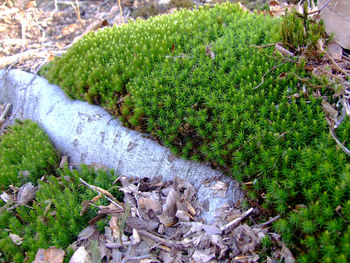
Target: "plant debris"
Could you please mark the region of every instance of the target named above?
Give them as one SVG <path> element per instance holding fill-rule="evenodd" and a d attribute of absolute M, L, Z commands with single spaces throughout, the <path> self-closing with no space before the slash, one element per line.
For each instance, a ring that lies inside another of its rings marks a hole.
<path fill-rule="evenodd" d="M 11 108 L 12 105 L 10 103 L 6 103 L 4 104 L 0 104 L 0 136 L 2 135 L 5 129 L 9 123 L 9 119 Z"/>
<path fill-rule="evenodd" d="M 65 252 L 64 250 L 53 247 L 51 247 L 47 249 L 39 249 L 33 262 L 34 263 L 62 263 L 64 259 Z"/>
<path fill-rule="evenodd" d="M 136 260 L 140 262 L 258 262 L 261 257 L 257 252 L 263 239 L 269 235 L 267 225 L 274 221 L 274 218 L 265 224 L 257 225 L 245 220 L 248 216 L 255 213 L 253 208 L 243 211 L 239 208 L 227 205 L 217 211 L 218 215 L 215 224 L 209 225 L 199 217 L 203 208 L 201 204 L 197 202 L 197 191 L 189 181 L 177 177 L 171 182 L 163 182 L 158 178 L 142 178 L 130 179 L 122 176 L 115 180 L 121 183 L 119 190 L 124 193 L 124 202 L 117 205 L 113 202 L 106 206 L 97 206 L 99 210 L 96 216 L 89 226 L 82 231 L 72 246 L 76 250 L 70 262 L 88 262 L 98 254 L 100 260 L 104 262 L 126 262 Z M 85 201 L 84 204 L 94 206 L 94 202 L 103 196 L 113 200 L 109 192 L 98 187 L 83 183 L 92 189 L 98 189 L 99 195 L 90 200 Z M 99 232 L 96 225 L 102 216 L 108 216 L 109 220 L 104 227 L 104 234 Z M 275 259 L 283 257 L 283 243 L 278 240 L 280 248 L 274 255 Z M 218 182 L 212 187 L 219 191 L 225 191 L 225 183 Z M 85 205 L 82 212 L 85 213 L 87 209 Z"/>
<path fill-rule="evenodd" d="M 9 69 L 13 67 L 34 73 L 43 64 L 53 59 L 54 56 L 59 56 L 77 40 L 90 31 L 94 31 L 111 23 L 118 25 L 122 23 L 118 5 L 116 1 L 108 0 L 102 3 L 93 0 L 85 1 L 43 1 L 39 2 L 34 0 L 26 1 L 14 1 L 8 0 L 0 6 L 0 45 L 3 47 L 0 52 L 0 68 L 5 68 Z M 128 21 L 128 16 L 125 16 L 124 21 Z"/>

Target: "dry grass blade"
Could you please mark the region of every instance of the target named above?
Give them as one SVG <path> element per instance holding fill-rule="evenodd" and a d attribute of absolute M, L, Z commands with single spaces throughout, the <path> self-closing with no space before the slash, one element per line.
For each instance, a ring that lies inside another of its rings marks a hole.
<path fill-rule="evenodd" d="M 125 210 L 124 205 L 122 204 L 117 200 L 107 191 L 101 188 L 91 185 L 86 182 L 81 178 L 79 178 L 80 182 L 81 182 L 88 187 L 94 191 L 98 192 L 100 194 L 104 194 L 104 197 L 115 205 L 122 209 L 124 212 Z"/>
<path fill-rule="evenodd" d="M 334 128 L 333 130 L 330 126 L 330 131 L 332 136 L 336 142 L 337 144 L 344 152 L 350 156 L 350 150 L 343 145 L 338 139 L 334 132 Z"/>

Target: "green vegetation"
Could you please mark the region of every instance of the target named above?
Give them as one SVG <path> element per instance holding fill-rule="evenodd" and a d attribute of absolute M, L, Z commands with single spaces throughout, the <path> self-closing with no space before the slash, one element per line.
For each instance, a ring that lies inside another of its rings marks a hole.
<path fill-rule="evenodd" d="M 52 174 L 58 165 L 59 160 L 59 156 L 48 137 L 44 132 L 36 123 L 29 121 L 25 121 L 23 122 L 17 121 L 17 123 L 9 128 L 6 136 L 0 137 L 0 190 L 4 190 L 3 187 L 12 184 L 16 186 L 20 186 L 24 183 L 30 181 L 35 183 L 37 179 L 46 174 Z"/>
<path fill-rule="evenodd" d="M 90 209 L 83 216 L 79 216 L 82 208 L 81 203 L 85 200 L 89 200 L 97 194 L 80 183 L 78 178 L 82 178 L 89 183 L 108 190 L 115 180 L 113 171 L 102 171 L 95 172 L 84 167 L 79 171 L 71 171 L 67 169 L 57 169 L 59 155 L 54 149 L 46 134 L 41 130 L 37 124 L 30 121 L 24 121 L 10 127 L 8 133 L 0 137 L 1 141 L 0 148 L 0 168 L 1 190 L 7 190 L 10 184 L 14 184 L 18 187 L 29 180 L 37 186 L 38 179 L 45 175 L 44 181 L 40 180 L 36 197 L 31 206 L 18 206 L 14 209 L 7 210 L 4 202 L 0 200 L 0 261 L 9 262 L 32 262 L 39 248 L 47 248 L 51 246 L 67 249 L 68 258 L 73 252 L 67 248 L 76 238 L 80 231 L 88 225 L 89 219 L 96 215 L 96 208 Z M 11 241 L 10 234 L 17 234 L 23 241 L 19 246 Z M 29 177 L 18 179 L 17 176 L 20 171 L 29 171 Z M 121 197 L 120 193 L 115 189 L 110 192 L 117 198 Z M 102 198 L 95 204 L 100 205 L 108 205 Z"/>
<path fill-rule="evenodd" d="M 308 52 L 314 52 L 317 47 L 317 43 L 319 39 L 323 39 L 325 36 L 325 29 L 323 21 L 316 23 L 308 18 L 307 8 L 307 4 L 308 3 L 304 2 L 304 11 L 303 15 L 299 14 L 294 10 L 291 12 L 286 14 L 284 19 L 282 20 L 279 31 L 282 41 L 288 45 L 288 47 L 291 51 L 296 53 L 304 51 L 299 48 L 307 47 Z"/>
<path fill-rule="evenodd" d="M 350 260 L 350 172 L 349 157 L 337 147 L 331 135 L 321 105 L 322 98 L 313 95 L 313 87 L 320 86 L 320 92 L 332 102 L 332 94 L 320 80 L 312 78 L 304 69 L 306 62 L 289 59 L 274 53 L 273 46 L 262 49 L 256 47 L 280 41 L 290 41 L 295 49 L 315 43 L 315 34 L 322 37 L 322 28 L 300 21 L 293 15 L 287 15 L 285 22 L 267 17 L 248 14 L 235 5 L 226 4 L 212 8 L 201 8 L 192 12 L 183 10 L 174 14 L 155 17 L 147 21 L 136 21 L 118 28 L 112 28 L 89 34 L 70 49 L 62 58 L 58 58 L 48 65 L 43 73 L 49 80 L 62 87 L 71 97 L 99 104 L 120 118 L 125 125 L 152 134 L 175 153 L 187 158 L 209 162 L 222 169 L 229 175 L 241 182 L 252 182 L 243 186 L 251 202 L 262 209 L 262 217 L 279 214 L 282 218 L 273 225 L 298 257 L 298 262 L 346 262 Z M 350 122 L 347 118 L 337 130 L 338 139 L 349 148 Z M 294 34 L 300 38 L 288 40 L 289 36 Z M 296 29 L 291 35 L 288 28 Z M 307 79 L 304 93 L 302 87 Z"/>
<path fill-rule="evenodd" d="M 24 206 L 18 207 L 13 211 L 4 211 L 0 216 L 0 249 L 4 254 L 3 256 L 6 261 L 23 262 L 26 257 L 26 262 L 33 261 L 38 249 L 42 248 L 46 249 L 52 246 L 59 248 L 67 249 L 68 258 L 72 255 L 72 251 L 67 248 L 77 237 L 81 230 L 88 226 L 88 221 L 95 216 L 97 212 L 95 208 L 91 208 L 82 216 L 79 215 L 82 208 L 81 203 L 85 200 L 89 200 L 97 194 L 79 182 L 79 178 L 82 178 L 89 183 L 107 189 L 111 188 L 114 180 L 113 172 L 100 171 L 95 172 L 83 167 L 81 172 L 76 171 L 60 170 L 60 177 L 49 176 L 45 182 L 40 182 L 39 190 L 36 193 L 36 198 L 33 204 L 30 208 Z M 9 237 L 10 233 L 19 235 L 23 239 L 23 243 L 19 245 L 14 244 Z M 98 205 L 109 205 L 103 198 L 96 203 Z M 119 193 L 114 190 L 114 196 L 120 197 Z"/>

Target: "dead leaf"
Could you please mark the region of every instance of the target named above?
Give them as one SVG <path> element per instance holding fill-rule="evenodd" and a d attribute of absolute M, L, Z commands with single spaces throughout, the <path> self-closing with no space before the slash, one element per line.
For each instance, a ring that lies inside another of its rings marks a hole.
<path fill-rule="evenodd" d="M 328 43 L 327 48 L 327 52 L 333 59 L 340 60 L 342 59 L 343 52 L 343 48 L 334 41 L 332 41 Z"/>
<path fill-rule="evenodd" d="M 33 262 L 34 263 L 62 263 L 64 259 L 65 253 L 65 251 L 61 249 L 53 247 L 51 247 L 47 249 L 39 249 Z"/>
<path fill-rule="evenodd" d="M 152 221 L 148 221 L 138 218 L 140 217 L 128 217 L 127 222 L 127 226 L 132 229 L 141 229 L 149 231 L 154 231 L 158 228 L 159 224 L 160 223 Z"/>
<path fill-rule="evenodd" d="M 221 181 L 216 182 L 213 186 L 210 187 L 210 188 L 215 191 L 215 195 L 219 197 L 225 198 L 226 197 L 226 193 L 228 188 L 228 184 Z"/>
<path fill-rule="evenodd" d="M 175 215 L 177 210 L 176 206 L 176 202 L 180 200 L 180 196 L 178 192 L 174 189 L 172 187 L 166 199 L 166 201 L 163 207 L 163 211 L 161 215 L 158 217 L 161 223 L 168 227 L 176 223 Z"/>
<path fill-rule="evenodd" d="M 11 240 L 14 244 L 19 245 L 23 242 L 23 237 L 22 239 L 19 235 L 10 233 L 9 236 Z"/>
<path fill-rule="evenodd" d="M 270 1 L 269 5 L 272 6 L 276 6 L 280 5 L 280 2 L 276 0 L 270 0 Z"/>
<path fill-rule="evenodd" d="M 102 198 L 103 196 L 101 193 L 91 199 L 92 204 L 93 203 L 96 202 Z"/>
<path fill-rule="evenodd" d="M 191 218 L 183 211 L 182 210 L 178 210 L 176 213 L 176 217 L 181 221 L 185 222 L 189 222 Z"/>
<path fill-rule="evenodd" d="M 185 201 L 187 205 L 187 209 L 192 216 L 195 216 L 196 215 L 196 211 L 195 210 L 191 204 L 190 202 L 186 201 Z"/>
<path fill-rule="evenodd" d="M 109 222 L 109 225 L 112 231 L 112 234 L 115 239 L 118 239 L 119 237 L 119 232 L 120 232 L 118 224 L 118 217 L 116 216 L 112 216 Z"/>
<path fill-rule="evenodd" d="M 211 56 L 210 57 L 213 61 L 215 59 L 215 55 L 213 51 L 211 50 L 211 46 L 209 45 L 207 45 L 205 51 L 207 56 Z"/>
<path fill-rule="evenodd" d="M 85 228 L 79 233 L 78 237 L 78 241 L 90 239 L 89 238 L 92 236 L 97 232 L 98 232 L 95 227 L 96 226 L 89 225 L 91 226 L 89 226 Z"/>
<path fill-rule="evenodd" d="M 82 207 L 82 208 L 80 212 L 80 216 L 83 216 L 87 209 L 88 209 L 90 202 L 90 200 L 85 200 L 81 203 Z"/>
<path fill-rule="evenodd" d="M 162 207 L 160 203 L 155 200 L 154 200 L 150 198 L 140 198 L 139 200 L 139 204 L 140 208 L 145 209 L 147 213 L 149 210 L 153 210 L 156 214 L 157 213 L 162 210 Z"/>
<path fill-rule="evenodd" d="M 62 156 L 62 158 L 59 165 L 59 168 L 63 169 L 65 166 L 68 166 L 68 156 Z M 52 54 L 50 54 L 49 60 L 50 62 L 50 57 L 52 61 L 53 58 L 51 58 Z"/>
<path fill-rule="evenodd" d="M 70 260 L 69 263 L 92 263 L 91 258 L 89 254 L 86 249 L 82 246 L 78 248 L 73 255 Z"/>
<path fill-rule="evenodd" d="M 295 93 L 292 95 L 288 96 L 288 98 L 300 98 L 300 94 L 299 93 Z"/>
<path fill-rule="evenodd" d="M 36 192 L 38 188 L 34 186 L 30 181 L 29 183 L 27 183 L 21 187 L 19 188 L 17 196 L 17 202 L 20 204 L 27 204 L 33 200 L 35 198 Z"/>
<path fill-rule="evenodd" d="M 74 23 L 75 24 L 71 24 L 63 28 L 61 32 L 62 32 L 62 35 L 68 35 L 73 33 L 77 31 L 79 31 L 80 27 L 79 25 Z"/>
<path fill-rule="evenodd" d="M 323 108 L 329 116 L 330 117 L 334 120 L 336 119 L 338 115 L 338 111 L 337 110 L 333 108 L 333 106 L 326 101 L 324 100 L 322 100 L 322 104 Z"/>
<path fill-rule="evenodd" d="M 215 258 L 215 253 L 208 254 L 208 252 L 202 250 L 202 251 L 197 250 L 193 253 L 192 258 L 195 261 L 193 262 L 203 263 L 208 262 L 212 259 Z"/>
<path fill-rule="evenodd" d="M 287 263 L 294 263 L 295 261 L 295 259 L 290 250 L 289 250 L 284 244 L 280 253 L 282 257 L 283 259 L 284 257 L 284 262 Z"/>
<path fill-rule="evenodd" d="M 5 192 L 3 192 L 0 196 L 1 200 L 3 200 L 6 204 L 10 199 L 11 201 L 11 197 Z"/>
<path fill-rule="evenodd" d="M 107 206 L 98 206 L 100 210 L 99 209 L 98 214 L 119 214 L 123 212 L 123 210 L 119 207 L 112 203 L 111 203 Z"/>

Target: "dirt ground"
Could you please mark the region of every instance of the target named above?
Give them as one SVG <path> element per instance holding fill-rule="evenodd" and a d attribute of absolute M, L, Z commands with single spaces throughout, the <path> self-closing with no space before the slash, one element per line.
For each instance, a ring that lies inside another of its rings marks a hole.
<path fill-rule="evenodd" d="M 57 0 L 53 1 L 43 0 L 34 1 L 26 0 L 6 0 L 0 7 L 0 44 L 3 48 L 0 51 L 0 68 L 16 68 L 31 72 L 35 72 L 42 64 L 50 60 L 55 56 L 61 55 L 73 43 L 83 35 L 89 31 L 96 30 L 101 27 L 116 24 L 121 24 L 122 20 L 117 2 L 112 0 L 100 1 L 89 0 L 85 1 L 63 1 Z M 123 21 L 126 22 L 129 18 L 130 9 L 128 3 L 124 3 L 123 15 L 125 13 Z"/>
<path fill-rule="evenodd" d="M 37 72 L 40 66 L 48 62 L 55 56 L 59 56 L 67 50 L 71 45 L 88 32 L 93 31 L 105 26 L 120 25 L 138 17 L 144 18 L 161 13 L 172 12 L 176 9 L 182 7 L 193 7 L 205 4 L 211 4 L 227 1 L 225 0 L 119 0 L 78 0 L 3 0 L 0 6 L 0 51 L 0 69 L 5 69 L 17 68 L 33 73 Z M 256 7 L 263 8 L 266 4 L 267 0 L 242 0 L 247 7 L 252 9 Z M 230 1 L 236 2 L 239 0 L 232 0 Z"/>

